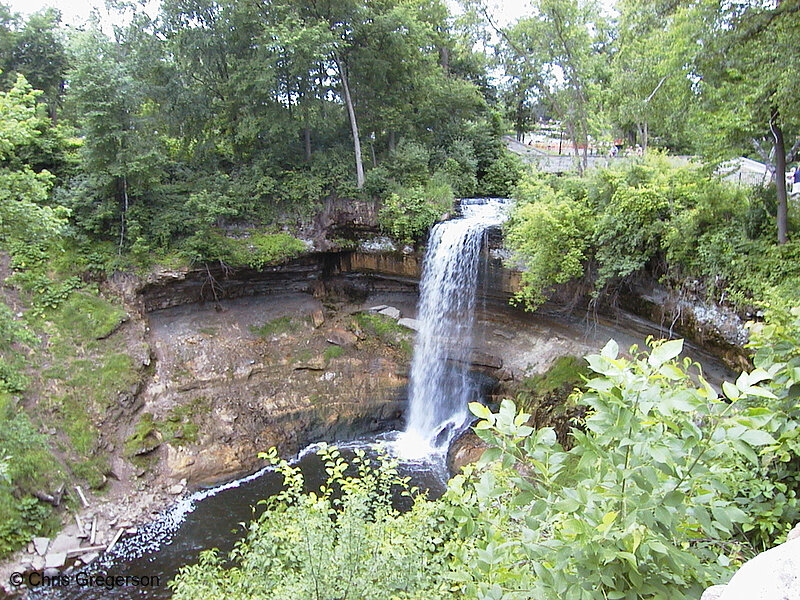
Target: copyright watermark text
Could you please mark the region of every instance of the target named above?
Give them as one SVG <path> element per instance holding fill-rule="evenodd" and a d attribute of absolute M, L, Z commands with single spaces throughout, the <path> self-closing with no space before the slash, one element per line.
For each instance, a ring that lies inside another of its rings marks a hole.
<path fill-rule="evenodd" d="M 103 588 L 107 590 L 123 587 L 137 587 L 141 588 L 161 586 L 160 576 L 156 575 L 116 575 L 80 572 L 69 574 L 61 573 L 57 575 L 47 576 L 37 572 L 24 573 L 20 572 L 15 572 L 10 575 L 9 580 L 11 586 L 16 588 L 24 586 L 31 588 L 65 588 L 74 586 L 81 588 Z"/>

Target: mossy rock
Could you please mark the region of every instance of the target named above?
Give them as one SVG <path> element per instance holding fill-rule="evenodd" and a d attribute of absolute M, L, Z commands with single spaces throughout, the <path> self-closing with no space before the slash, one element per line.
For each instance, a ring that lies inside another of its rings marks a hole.
<path fill-rule="evenodd" d="M 125 446 L 124 455 L 129 458 L 146 455 L 150 453 L 160 446 L 163 440 L 163 435 L 159 432 L 153 419 L 153 415 L 149 413 L 144 413 L 137 424 L 134 433 L 126 439 Z"/>

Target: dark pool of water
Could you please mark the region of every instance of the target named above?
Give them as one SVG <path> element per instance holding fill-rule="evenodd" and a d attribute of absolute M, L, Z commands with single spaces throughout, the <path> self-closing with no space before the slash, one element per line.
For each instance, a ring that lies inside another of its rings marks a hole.
<path fill-rule="evenodd" d="M 140 585 L 126 585 L 110 588 L 85 584 L 82 575 L 70 574 L 69 585 L 42 587 L 28 595 L 33 598 L 74 600 L 127 599 L 137 598 L 160 599 L 169 598 L 171 594 L 167 584 L 182 566 L 194 563 L 203 550 L 217 548 L 226 554 L 243 535 L 243 525 L 253 520 L 264 510 L 258 502 L 273 495 L 282 489 L 282 475 L 266 470 L 252 476 L 195 494 L 178 502 L 163 513 L 159 519 L 141 528 L 139 533 L 124 540 L 110 554 L 92 565 L 90 571 L 102 570 L 106 575 L 140 578 Z M 445 491 L 448 475 L 442 456 L 424 461 L 404 462 L 399 465 L 400 474 L 411 478 L 411 484 L 425 490 L 432 499 L 438 497 Z M 304 474 L 307 489 L 318 489 L 325 477 L 324 467 L 320 458 L 311 447 L 301 454 L 297 462 Z M 352 457 L 354 448 L 366 449 L 368 455 L 377 456 L 373 439 L 337 444 L 346 458 Z M 150 579 L 150 585 L 142 585 L 145 576 Z"/>

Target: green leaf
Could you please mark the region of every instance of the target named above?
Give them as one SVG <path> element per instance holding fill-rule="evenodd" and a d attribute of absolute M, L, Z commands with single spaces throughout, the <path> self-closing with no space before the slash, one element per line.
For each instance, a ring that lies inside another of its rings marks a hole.
<path fill-rule="evenodd" d="M 665 342 L 654 348 L 648 358 L 648 363 L 654 367 L 659 367 L 666 362 L 678 356 L 683 350 L 683 339 L 678 339 Z"/>
<path fill-rule="evenodd" d="M 685 495 L 681 491 L 677 490 L 673 490 L 664 496 L 663 504 L 669 507 L 678 507 L 683 503 Z"/>
<path fill-rule="evenodd" d="M 581 507 L 581 503 L 576 500 L 572 498 L 565 498 L 557 502 L 556 502 L 554 506 L 556 510 L 568 513 L 572 513 L 576 511 Z"/>
<path fill-rule="evenodd" d="M 741 395 L 738 388 L 734 385 L 727 381 L 723 381 L 722 388 L 725 395 L 727 397 L 731 400 L 737 400 Z"/>
<path fill-rule="evenodd" d="M 606 513 L 601 520 L 601 523 L 595 528 L 601 533 L 606 533 L 611 527 L 618 514 L 618 511 L 611 511 Z"/>
<path fill-rule="evenodd" d="M 491 414 L 491 412 L 488 407 L 479 402 L 471 402 L 467 405 L 471 413 L 479 418 L 484 419 L 488 419 Z"/>
<path fill-rule="evenodd" d="M 773 444 L 777 443 L 775 439 L 768 433 L 764 431 L 756 429 L 750 429 L 743 433 L 740 439 L 749 444 L 756 447 Z"/>
<path fill-rule="evenodd" d="M 605 358 L 613 360 L 617 358 L 619 353 L 619 347 L 616 341 L 611 338 L 603 348 L 600 355 Z"/>

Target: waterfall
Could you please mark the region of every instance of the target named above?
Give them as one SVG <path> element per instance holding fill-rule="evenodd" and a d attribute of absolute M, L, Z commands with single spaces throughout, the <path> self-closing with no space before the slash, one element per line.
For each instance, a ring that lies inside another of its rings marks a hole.
<path fill-rule="evenodd" d="M 462 217 L 436 224 L 431 233 L 424 261 L 417 318 L 420 323 L 414 348 L 410 375 L 409 398 L 410 406 L 406 431 L 397 440 L 398 453 L 407 458 L 421 457 L 436 452 L 446 451 L 450 441 L 467 419 L 467 404 L 477 393 L 468 376 L 472 346 L 472 334 L 481 250 L 485 229 L 504 222 L 506 202 L 498 199 L 461 201 Z"/>

